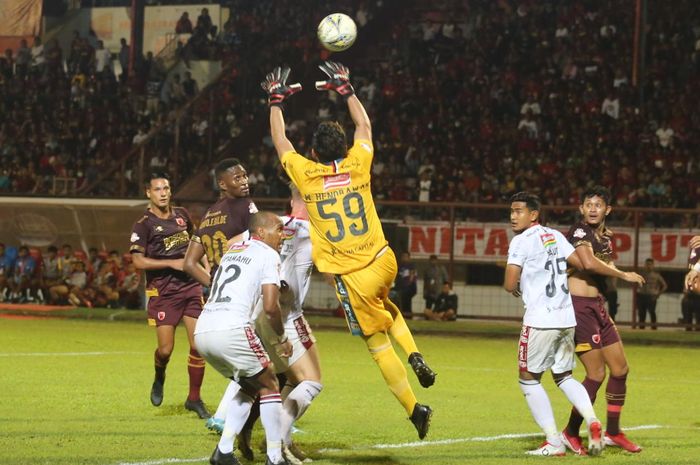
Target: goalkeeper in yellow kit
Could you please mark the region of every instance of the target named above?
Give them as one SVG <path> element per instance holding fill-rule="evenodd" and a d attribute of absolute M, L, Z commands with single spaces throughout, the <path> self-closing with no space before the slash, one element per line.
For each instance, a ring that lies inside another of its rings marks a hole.
<path fill-rule="evenodd" d="M 430 387 L 435 382 L 435 374 L 427 365 L 418 350 L 412 335 L 396 305 L 387 296 L 397 272 L 396 259 L 384 236 L 371 194 L 370 175 L 373 151 L 370 119 L 349 82 L 349 70 L 341 64 L 327 62 L 319 67 L 328 76 L 328 80 L 316 82 L 316 89 L 336 91 L 346 102 L 355 127 L 353 146 L 348 151 L 344 129 L 337 122 L 322 122 L 314 133 L 310 159 L 298 154 L 286 136 L 282 106 L 284 99 L 301 90 L 301 84 L 286 84 L 290 68 L 277 68 L 260 84 L 269 96 L 271 136 L 283 167 L 300 192 L 307 206 L 310 223 L 313 261 L 319 271 L 334 275 L 336 291 L 352 334 L 363 337 L 389 388 L 406 410 L 421 439 L 427 434 L 432 410 L 427 406 L 418 403 L 407 378 L 406 369 L 394 350 L 389 335 L 393 337 L 409 356 L 408 360 L 423 387 Z"/>

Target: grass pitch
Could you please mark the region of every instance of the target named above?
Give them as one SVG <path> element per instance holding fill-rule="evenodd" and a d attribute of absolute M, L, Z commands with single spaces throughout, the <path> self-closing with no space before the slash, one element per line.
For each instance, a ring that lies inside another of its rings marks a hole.
<path fill-rule="evenodd" d="M 630 454 L 609 447 L 600 458 L 546 458 L 524 457 L 524 451 L 537 447 L 543 441 L 518 388 L 516 358 L 518 327 L 513 327 L 513 337 L 506 339 L 467 337 L 417 336 L 417 343 L 438 375 L 436 386 L 422 390 L 409 369 L 409 377 L 420 402 L 430 404 L 435 411 L 429 436 L 421 443 L 399 403 L 391 396 L 361 341 L 342 331 L 316 330 L 321 354 L 325 389 L 297 425 L 302 430 L 294 438 L 320 464 L 399 464 L 504 464 L 596 460 L 611 464 L 700 464 L 700 423 L 697 399 L 700 389 L 700 348 L 632 345 L 626 347 L 631 368 L 627 402 L 621 419 L 631 438 L 645 447 L 641 454 Z M 163 406 L 156 408 L 149 403 L 155 333 L 145 325 L 128 322 L 0 318 L 0 464 L 95 464 L 116 465 L 205 464 L 218 439 L 193 414 L 182 407 L 187 393 L 186 359 L 187 345 L 183 327 L 179 329 L 175 350 L 169 366 Z M 227 381 L 212 369 L 207 370 L 202 395 L 213 412 Z M 570 408 L 549 377 L 545 381 L 560 427 L 565 423 Z M 254 444 L 263 439 L 262 429 L 255 429 Z M 255 463 L 264 463 L 264 455 L 258 452 Z M 604 418 L 603 401 L 596 410 Z M 579 380 L 583 371 L 576 369 Z"/>

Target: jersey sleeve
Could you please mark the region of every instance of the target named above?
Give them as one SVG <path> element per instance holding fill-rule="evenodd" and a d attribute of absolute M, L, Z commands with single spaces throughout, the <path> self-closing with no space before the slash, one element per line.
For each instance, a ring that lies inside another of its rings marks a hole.
<path fill-rule="evenodd" d="M 178 210 L 179 214 L 183 217 L 187 225 L 187 231 L 190 236 L 192 236 L 195 232 L 195 228 L 194 223 L 188 211 L 184 208 L 180 207 Z"/>
<path fill-rule="evenodd" d="M 524 243 L 522 239 L 523 235 L 519 235 L 514 237 L 510 244 L 508 252 L 507 264 L 511 265 L 516 265 L 522 268 L 527 257 L 527 252 L 524 248 Z"/>
<path fill-rule="evenodd" d="M 588 225 L 580 224 L 572 228 L 568 236 L 568 240 L 574 248 L 585 244 L 592 245 L 594 242 L 594 232 Z"/>
<path fill-rule="evenodd" d="M 298 186 L 303 183 L 303 182 L 306 177 L 305 172 L 314 168 L 315 163 L 296 152 L 292 151 L 284 152 L 280 158 L 282 166 L 294 184 Z"/>
<path fill-rule="evenodd" d="M 368 140 L 362 139 L 357 139 L 354 143 L 350 150 L 349 149 L 349 154 L 360 159 L 362 166 L 366 169 L 370 169 L 374 154 L 372 142 Z"/>
<path fill-rule="evenodd" d="M 130 253 L 140 253 L 145 254 L 148 241 L 149 230 L 145 223 L 145 216 L 141 221 L 135 223 L 132 229 L 132 233 L 130 239 L 130 247 L 129 249 Z"/>
<path fill-rule="evenodd" d="M 561 253 L 564 258 L 568 258 L 575 250 L 574 246 L 571 244 L 561 232 L 554 230 L 553 233 L 556 237 L 557 245 Z"/>
<path fill-rule="evenodd" d="M 265 259 L 262 271 L 261 285 L 270 284 L 274 284 L 280 287 L 280 273 L 281 263 L 280 256 L 274 251 L 270 250 Z"/>

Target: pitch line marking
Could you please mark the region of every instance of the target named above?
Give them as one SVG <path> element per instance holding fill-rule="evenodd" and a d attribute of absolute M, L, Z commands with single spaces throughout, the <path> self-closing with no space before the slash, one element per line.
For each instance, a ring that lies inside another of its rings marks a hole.
<path fill-rule="evenodd" d="M 0 357 L 13 357 L 18 356 L 33 357 L 56 356 L 92 356 L 115 355 L 127 355 L 144 354 L 143 352 L 123 351 L 106 352 L 100 351 L 93 352 L 24 352 L 10 353 L 6 352 L 0 353 Z"/>
<path fill-rule="evenodd" d="M 421 447 L 435 445 L 445 445 L 468 442 L 489 442 L 504 439 L 512 439 L 536 437 L 542 436 L 542 433 L 515 433 L 513 434 L 505 434 L 493 436 L 464 438 L 457 438 L 432 441 L 419 441 L 407 443 L 389 444 L 378 444 L 367 446 L 360 446 L 347 449 L 331 448 L 318 450 L 322 453 L 366 449 L 396 449 L 412 447 Z M 192 463 L 206 461 L 208 457 L 185 459 L 172 458 L 164 459 L 159 459 L 141 462 L 120 462 L 116 465 L 160 465 L 169 464 Z M 640 425 L 632 427 L 626 427 L 624 431 L 645 430 L 667 428 L 667 426 L 659 425 Z"/>

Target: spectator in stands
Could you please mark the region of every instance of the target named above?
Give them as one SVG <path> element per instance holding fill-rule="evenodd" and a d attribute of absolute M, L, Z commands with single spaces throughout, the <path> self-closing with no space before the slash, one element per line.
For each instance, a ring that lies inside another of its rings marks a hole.
<path fill-rule="evenodd" d="M 209 34 L 212 30 L 213 24 L 211 17 L 210 17 L 208 8 L 202 8 L 201 13 L 197 19 L 196 28 L 200 28 L 205 34 Z"/>
<path fill-rule="evenodd" d="M 184 11 L 176 24 L 175 32 L 178 34 L 191 34 L 193 31 L 193 27 L 191 22 L 189 18 L 189 13 Z"/>
<path fill-rule="evenodd" d="M 28 45 L 26 40 L 22 39 L 16 53 L 15 64 L 16 66 L 15 73 L 22 78 L 28 73 L 32 60 L 32 55 L 31 50 Z"/>
<path fill-rule="evenodd" d="M 118 55 L 118 59 L 121 69 L 120 81 L 124 84 L 127 80 L 129 67 L 130 55 L 130 48 L 125 38 L 120 38 L 120 49 Z"/>
<path fill-rule="evenodd" d="M 425 301 L 424 313 L 433 308 L 433 305 L 441 291 L 442 287 L 442 284 L 448 281 L 448 275 L 447 271 L 443 265 L 439 263 L 437 255 L 430 255 L 428 264 L 423 275 L 423 297 Z"/>
<path fill-rule="evenodd" d="M 91 301 L 95 306 L 99 307 L 118 308 L 120 295 L 118 289 L 117 277 L 115 274 L 111 263 L 107 262 L 101 262 L 98 270 L 89 288 L 90 290 L 89 294 L 86 293 L 87 299 Z"/>
<path fill-rule="evenodd" d="M 15 69 L 15 59 L 13 54 L 13 50 L 8 48 L 4 51 L 4 56 L 0 57 L 0 80 L 6 83 L 10 81 L 14 75 Z"/>
<path fill-rule="evenodd" d="M 9 298 L 11 281 L 14 274 L 14 266 L 15 260 L 7 252 L 4 244 L 0 243 L 0 301 L 4 301 Z"/>
<path fill-rule="evenodd" d="M 59 285 L 62 281 L 62 274 L 59 266 L 60 262 L 60 258 L 58 256 L 58 249 L 53 245 L 48 247 L 47 253 L 42 260 L 40 286 L 41 291 L 42 289 L 42 296 L 50 297 L 49 289 L 54 286 Z"/>
<path fill-rule="evenodd" d="M 656 324 L 657 320 L 656 311 L 656 305 L 659 296 L 666 291 L 668 287 L 666 282 L 662 276 L 654 269 L 654 260 L 648 257 L 645 261 L 645 267 L 641 274 L 645 281 L 637 291 L 637 309 L 640 323 L 639 328 L 644 330 L 647 312 L 650 317 L 652 330 L 657 330 Z"/>
<path fill-rule="evenodd" d="M 434 303 L 431 309 L 426 309 L 424 313 L 427 319 L 438 321 L 455 321 L 458 308 L 458 297 L 452 290 L 452 284 L 448 281 L 444 281 L 441 291 Z"/>
<path fill-rule="evenodd" d="M 143 307 L 142 302 L 142 294 L 139 290 L 141 279 L 141 275 L 135 267 L 133 263 L 128 263 L 126 267 L 126 273 L 119 287 L 120 302 L 121 306 L 131 309 L 140 309 Z"/>
<path fill-rule="evenodd" d="M 112 59 L 110 51 L 104 47 L 104 44 L 102 40 L 97 41 L 97 48 L 95 51 L 95 70 L 98 75 L 106 73 L 113 73 L 112 64 Z"/>
<path fill-rule="evenodd" d="M 34 74 L 39 74 L 43 75 L 45 68 L 46 61 L 44 53 L 44 46 L 42 42 L 41 37 L 38 36 L 34 38 L 33 45 L 31 49 L 31 67 Z"/>
<path fill-rule="evenodd" d="M 70 273 L 67 278 L 64 278 L 62 283 L 51 287 L 49 290 L 52 302 L 56 304 L 70 303 L 75 306 L 84 306 L 91 307 L 92 303 L 85 298 L 85 290 L 87 286 L 87 274 L 85 270 L 85 263 L 75 258 L 70 264 Z"/>
<path fill-rule="evenodd" d="M 395 290 L 399 297 L 398 305 L 401 312 L 406 319 L 412 319 L 412 298 L 417 294 L 417 275 L 415 266 L 411 261 L 410 252 L 402 252 L 398 265 L 398 270 L 394 286 Z"/>
<path fill-rule="evenodd" d="M 73 272 L 73 263 L 76 259 L 73 253 L 72 245 L 66 243 L 62 245 L 62 252 L 58 259 L 58 268 L 61 274 L 61 282 L 62 282 L 69 278 Z"/>
<path fill-rule="evenodd" d="M 182 82 L 182 87 L 185 99 L 185 100 L 189 100 L 195 96 L 199 91 L 197 81 L 192 78 L 191 72 L 187 71 L 186 70 L 184 79 Z"/>
<path fill-rule="evenodd" d="M 13 275 L 10 286 L 10 301 L 19 303 L 34 302 L 38 286 L 38 282 L 36 278 L 37 267 L 34 258 L 29 254 L 29 250 L 27 246 L 21 245 L 18 250 L 18 255 L 15 262 Z"/>

